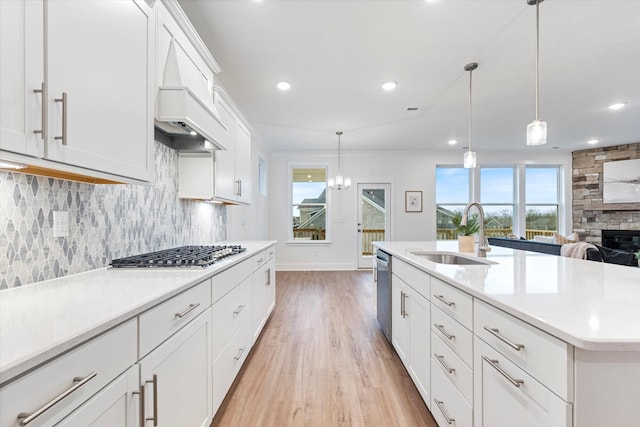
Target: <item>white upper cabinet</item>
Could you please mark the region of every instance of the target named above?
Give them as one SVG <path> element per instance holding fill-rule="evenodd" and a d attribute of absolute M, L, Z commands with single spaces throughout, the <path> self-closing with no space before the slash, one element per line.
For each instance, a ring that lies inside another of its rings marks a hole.
<path fill-rule="evenodd" d="M 43 119 L 46 124 L 46 118 L 42 114 L 43 94 L 33 90 L 41 90 L 44 83 L 44 72 L 43 1 L 2 0 L 0 6 L 0 149 L 17 153 L 41 157 L 44 153 L 44 137 L 42 133 Z M 33 132 L 38 129 L 39 135 Z"/>
<path fill-rule="evenodd" d="M 154 21 L 152 9 L 143 0 L 93 1 L 58 0 L 52 1 L 9 1 L 0 2 L 2 21 L 0 59 L 2 70 L 2 99 L 0 103 L 2 142 L 1 150 L 37 158 L 24 160 L 30 165 L 87 176 L 122 181 L 148 181 L 152 179 L 153 165 L 153 141 Z"/>

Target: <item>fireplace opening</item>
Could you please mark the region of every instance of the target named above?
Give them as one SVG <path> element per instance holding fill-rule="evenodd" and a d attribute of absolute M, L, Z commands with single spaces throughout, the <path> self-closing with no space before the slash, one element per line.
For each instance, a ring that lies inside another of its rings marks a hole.
<path fill-rule="evenodd" d="M 640 230 L 602 230 L 602 246 L 613 249 L 617 249 L 632 252 L 640 251 Z"/>

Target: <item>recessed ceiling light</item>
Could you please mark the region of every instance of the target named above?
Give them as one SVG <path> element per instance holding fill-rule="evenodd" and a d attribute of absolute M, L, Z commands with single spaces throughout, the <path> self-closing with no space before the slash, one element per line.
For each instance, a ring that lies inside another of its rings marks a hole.
<path fill-rule="evenodd" d="M 393 81 L 388 81 L 383 84 L 382 87 L 384 90 L 389 91 L 394 90 L 397 86 L 397 82 Z"/>
<path fill-rule="evenodd" d="M 600 142 L 599 139 L 591 139 L 586 142 L 591 145 L 592 145 L 596 144 Z"/>
<path fill-rule="evenodd" d="M 278 81 L 276 84 L 277 88 L 284 91 L 288 90 L 291 88 L 291 84 L 289 82 L 285 81 Z"/>
<path fill-rule="evenodd" d="M 609 108 L 611 110 L 619 110 L 625 107 L 626 106 L 626 102 L 620 102 L 609 105 L 608 109 Z"/>
<path fill-rule="evenodd" d="M 453 139 L 452 139 L 448 141 L 448 144 L 451 145 L 455 145 L 459 142 L 457 140 Z"/>

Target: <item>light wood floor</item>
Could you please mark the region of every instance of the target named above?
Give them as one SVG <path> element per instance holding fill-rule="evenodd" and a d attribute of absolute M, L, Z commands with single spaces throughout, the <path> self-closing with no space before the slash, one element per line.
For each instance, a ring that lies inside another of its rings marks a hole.
<path fill-rule="evenodd" d="M 396 354 L 379 329 L 375 315 L 372 275 L 370 271 L 348 271 L 344 272 L 277 272 L 277 301 L 276 308 L 212 423 L 212 427 L 367 426 L 418 426 L 435 427 L 436 424 Z"/>

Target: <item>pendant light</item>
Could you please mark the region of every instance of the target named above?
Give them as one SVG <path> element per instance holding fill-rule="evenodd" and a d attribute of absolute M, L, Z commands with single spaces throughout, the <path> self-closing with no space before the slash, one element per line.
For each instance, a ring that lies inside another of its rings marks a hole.
<path fill-rule="evenodd" d="M 341 174 L 341 161 L 340 142 L 340 138 L 343 133 L 342 131 L 337 131 L 336 134 L 338 137 L 338 173 L 335 177 L 328 180 L 328 184 L 331 189 L 339 190 L 344 189 L 348 189 L 351 185 L 351 179 L 348 177 L 343 177 Z"/>
<path fill-rule="evenodd" d="M 547 143 L 547 123 L 539 120 L 539 4 L 544 0 L 527 0 L 528 5 L 536 5 L 536 41 L 535 64 L 535 113 L 537 118 L 527 126 L 527 145 L 542 145 Z"/>
<path fill-rule="evenodd" d="M 478 65 L 476 62 L 465 65 L 464 70 L 469 72 L 469 125 L 468 150 L 464 154 L 464 159 L 463 163 L 465 168 L 476 168 L 476 152 L 472 151 L 471 145 L 472 125 L 472 74 L 473 70 L 477 69 Z"/>

